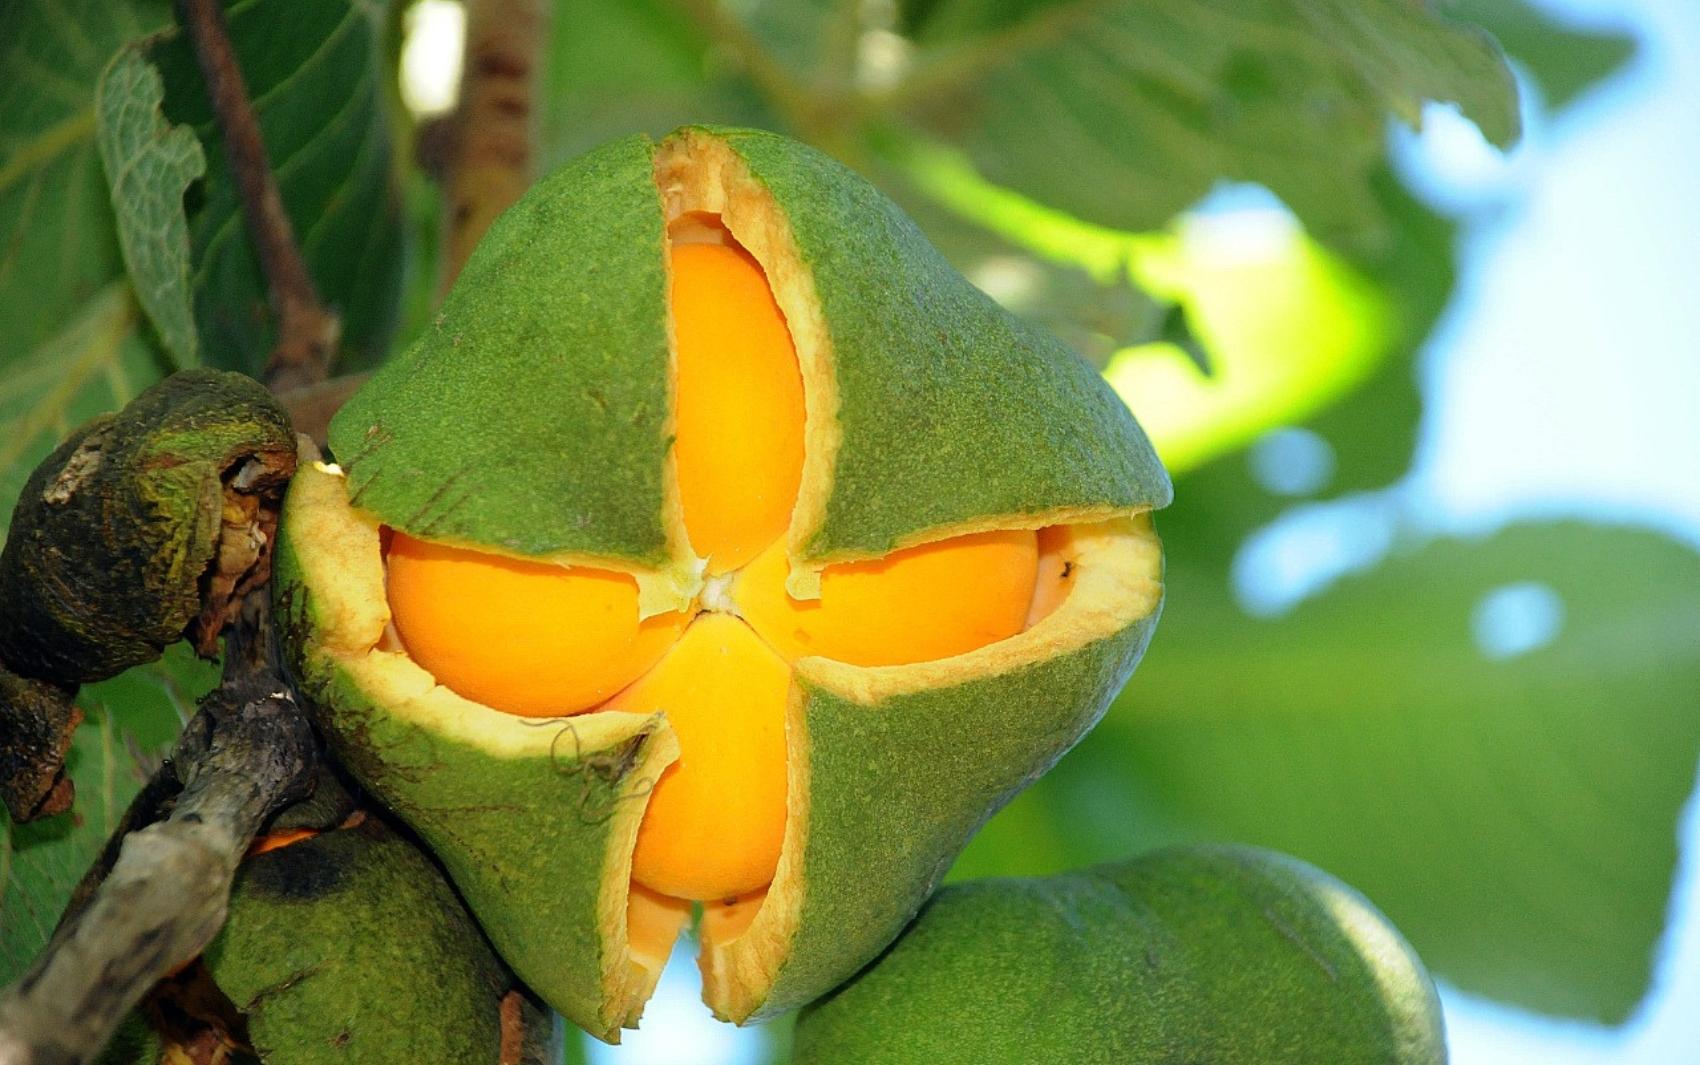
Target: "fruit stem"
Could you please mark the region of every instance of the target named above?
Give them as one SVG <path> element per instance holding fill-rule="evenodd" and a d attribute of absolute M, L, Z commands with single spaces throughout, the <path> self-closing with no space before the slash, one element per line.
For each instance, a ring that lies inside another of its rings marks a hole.
<path fill-rule="evenodd" d="M 340 338 L 340 319 L 323 305 L 313 284 L 285 208 L 231 41 L 220 0 L 177 0 L 178 18 L 189 33 L 238 189 L 249 234 L 255 246 L 279 329 L 262 378 L 276 392 L 314 384 L 326 377 Z"/>
<path fill-rule="evenodd" d="M 542 50 L 547 43 L 552 0 L 468 0 L 459 106 L 450 123 L 444 173 L 445 256 L 438 297 L 447 292 L 489 225 L 527 190 L 535 177 L 537 128 L 535 103 L 543 66 Z"/>
<path fill-rule="evenodd" d="M 224 680 L 187 725 L 170 759 L 148 783 L 74 896 L 56 932 L 33 966 L 0 995 L 0 1065 L 91 1062 L 122 1020 L 161 978 L 201 952 L 222 927 L 235 872 L 256 833 L 274 812 L 312 791 L 318 754 L 312 729 L 278 669 L 266 590 L 248 595 L 243 614 L 226 641 Z"/>

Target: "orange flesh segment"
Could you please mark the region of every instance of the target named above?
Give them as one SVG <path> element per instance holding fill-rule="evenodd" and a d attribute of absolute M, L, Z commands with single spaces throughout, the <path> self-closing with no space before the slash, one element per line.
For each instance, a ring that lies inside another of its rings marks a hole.
<path fill-rule="evenodd" d="M 863 666 L 905 664 L 948 657 L 1012 636 L 1023 628 L 1033 596 L 1038 557 L 1035 534 L 1029 530 L 979 532 L 898 551 L 877 560 L 830 565 L 823 570 L 819 600 L 801 601 L 790 598 L 784 589 L 788 567 L 784 543 L 776 543 L 736 576 L 732 595 L 740 613 L 764 639 L 789 660 L 814 654 Z"/>
<path fill-rule="evenodd" d="M 627 932 L 629 946 L 635 960 L 647 967 L 658 970 L 663 967 L 681 930 L 691 915 L 689 902 L 661 895 L 633 883 L 628 896 L 627 913 Z"/>
<path fill-rule="evenodd" d="M 1066 526 L 1052 526 L 1039 531 L 1037 538 L 1038 560 L 1033 596 L 1025 627 L 1030 627 L 1049 615 L 1064 601 L 1072 588 L 1078 575 L 1076 559 L 1078 553 L 1071 529 Z"/>
<path fill-rule="evenodd" d="M 681 756 L 658 780 L 639 830 L 633 865 L 633 880 L 662 894 L 691 899 L 724 899 L 763 887 L 771 880 L 782 842 L 786 809 L 785 711 L 790 681 L 790 668 L 740 620 L 724 613 L 701 615 L 655 669 L 613 699 L 606 708 L 641 713 L 664 712 L 679 741 Z"/>
<path fill-rule="evenodd" d="M 709 560 L 708 573 L 721 574 L 743 565 L 786 530 L 802 472 L 804 407 L 801 377 L 789 332 L 759 264 L 744 250 L 720 244 L 673 244 L 671 303 L 676 349 L 675 454 L 686 528 L 694 551 Z"/>
<path fill-rule="evenodd" d="M 753 921 L 766 899 L 767 891 L 765 889 L 747 895 L 718 902 L 711 902 L 704 905 L 699 935 L 706 942 L 727 943 L 741 935 Z"/>
<path fill-rule="evenodd" d="M 639 620 L 637 585 L 631 576 L 594 569 L 522 561 L 415 539 L 396 531 L 388 555 L 388 596 L 396 628 L 408 654 L 440 683 L 471 700 L 519 716 L 553 716 L 577 713 L 598 704 L 655 665 L 684 629 L 688 616 L 675 612 Z"/>

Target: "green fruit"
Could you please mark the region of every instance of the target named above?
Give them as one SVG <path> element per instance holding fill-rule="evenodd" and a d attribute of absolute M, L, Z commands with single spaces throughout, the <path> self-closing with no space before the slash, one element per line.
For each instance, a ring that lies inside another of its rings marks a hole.
<path fill-rule="evenodd" d="M 1432 984 L 1410 946 L 1366 899 L 1325 873 L 1282 855 L 1245 847 L 1202 847 L 1155 852 L 1134 860 L 1044 879 L 977 881 L 944 888 L 886 954 L 841 989 L 805 1010 L 796 1029 L 794 1065 L 1017 1065 L 1064 1061 L 1080 1065 L 1153 1065 L 1184 1062 L 1278 1065 L 1441 1065 L 1446 1059 L 1440 1006 Z"/>
<path fill-rule="evenodd" d="M 326 1062 L 408 1065 L 420 1062 L 495 1062 L 500 1041 L 499 1002 L 508 982 L 505 973 L 447 883 L 424 855 L 370 815 L 361 822 L 257 854 L 244 862 L 233 890 L 227 924 L 204 954 L 208 972 L 245 1020 L 247 1039 L 264 1065 L 315 1065 Z"/>
<path fill-rule="evenodd" d="M 336 465 L 305 463 L 287 498 L 276 583 L 299 677 L 339 758 L 433 848 L 506 961 L 549 1003 L 589 1031 L 610 1040 L 639 1017 L 686 904 L 660 914 L 630 887 L 633 850 L 651 792 L 680 749 L 666 714 L 594 711 L 567 718 L 517 718 L 439 686 L 389 631 L 383 528 L 493 554 L 632 574 L 644 612 L 723 609 L 685 530 L 674 463 L 667 258 L 669 222 L 690 214 L 714 215 L 761 265 L 794 342 L 807 418 L 800 486 L 784 540 L 791 597 L 818 597 L 823 568 L 982 530 L 1067 528 L 1058 607 L 1023 631 L 958 655 L 907 665 L 854 666 L 817 656 L 792 662 L 783 723 L 786 766 L 784 840 L 770 887 L 736 903 L 707 900 L 702 925 L 705 998 L 720 1016 L 739 1022 L 771 1016 L 816 999 L 876 955 L 918 910 L 975 828 L 1090 729 L 1143 653 L 1161 602 L 1161 552 L 1147 513 L 1171 498 L 1166 474 L 1128 411 L 1083 360 L 998 307 L 949 267 L 898 209 L 863 180 L 804 145 L 755 131 L 686 129 L 656 144 L 638 136 L 609 144 L 546 178 L 492 227 L 425 336 L 373 378 L 331 425 Z"/>
<path fill-rule="evenodd" d="M 499 1004 L 512 981 L 439 871 L 418 849 L 372 814 L 360 814 L 344 826 L 323 832 L 274 826 L 237 871 L 226 921 L 198 964 L 164 980 L 114 1034 L 98 1065 L 130 1065 L 227 1060 L 273 1065 L 395 1065 L 496 1063 L 503 1043 Z M 314 801 L 291 808 L 292 821 L 313 820 L 327 805 Z M 347 798 L 335 784 L 322 782 L 317 794 Z"/>

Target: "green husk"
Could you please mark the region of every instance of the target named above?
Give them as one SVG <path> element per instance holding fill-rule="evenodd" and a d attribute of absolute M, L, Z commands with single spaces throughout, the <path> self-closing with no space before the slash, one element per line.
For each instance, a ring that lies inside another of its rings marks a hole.
<path fill-rule="evenodd" d="M 348 474 L 354 502 L 415 537 L 475 543 L 523 555 L 586 554 L 661 569 L 672 555 L 664 512 L 663 468 L 670 441 L 664 233 L 659 196 L 650 177 L 653 148 L 643 137 L 629 137 L 596 150 L 544 179 L 490 227 L 431 326 L 414 345 L 380 369 L 331 421 L 330 448 Z"/>
<path fill-rule="evenodd" d="M 1284 856 L 1245 847 L 1201 847 L 1157 852 L 1137 859 L 1046 879 L 980 881 L 946 887 L 881 959 L 835 993 L 804 1011 L 797 1025 L 793 1061 L 798 1065 L 1012 1065 L 1063 1060 L 1084 1065 L 1164 1065 L 1175 1062 L 1241 1062 L 1265 1065 L 1440 1065 L 1446 1057 L 1439 1001 L 1421 963 L 1395 929 L 1359 894 L 1321 871 Z"/>
<path fill-rule="evenodd" d="M 977 529 L 1092 523 L 1099 545 L 1094 596 L 1008 641 L 939 663 L 861 670 L 813 659 L 799 663 L 787 717 L 790 781 L 786 843 L 773 885 L 747 929 L 705 920 L 705 994 L 718 1014 L 737 1021 L 774 1015 L 826 992 L 872 958 L 910 920 L 978 824 L 1049 766 L 1095 722 L 1145 649 L 1161 597 L 1160 549 L 1144 512 L 1169 501 L 1168 478 L 1128 411 L 1084 361 L 1010 316 L 953 272 L 892 204 L 853 174 L 802 145 L 751 131 L 685 130 L 657 146 L 637 137 L 608 144 L 543 181 L 490 230 L 431 331 L 345 406 L 330 430 L 338 464 L 305 468 L 292 487 L 278 556 L 279 594 L 298 677 L 338 758 L 432 847 L 509 965 L 553 1007 L 605 1040 L 636 1020 L 656 973 L 634 953 L 625 928 L 631 852 L 649 788 L 678 752 L 663 715 L 590 713 L 563 720 L 526 720 L 495 712 L 440 687 L 388 636 L 379 526 L 495 552 L 604 566 L 636 574 L 649 608 L 686 606 L 700 589 L 700 565 L 686 542 L 671 468 L 665 224 L 691 211 L 719 211 L 732 235 L 761 262 L 797 343 L 807 405 L 805 479 L 789 532 L 794 579 L 824 563 Z"/>

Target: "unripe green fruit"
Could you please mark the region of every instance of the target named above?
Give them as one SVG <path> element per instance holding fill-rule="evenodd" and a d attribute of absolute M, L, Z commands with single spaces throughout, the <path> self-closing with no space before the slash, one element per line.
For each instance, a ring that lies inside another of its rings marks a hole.
<path fill-rule="evenodd" d="M 1243 846 L 1162 850 L 1133 860 L 1048 878 L 968 882 L 941 890 L 891 949 L 853 980 L 804 1011 L 797 1026 L 793 1065 L 1027 1065 L 1049 1061 L 1075 1065 L 1441 1065 L 1446 1059 L 1440 1005 L 1427 974 L 1407 943 L 1373 906 L 1349 887 L 1298 860 Z"/>

